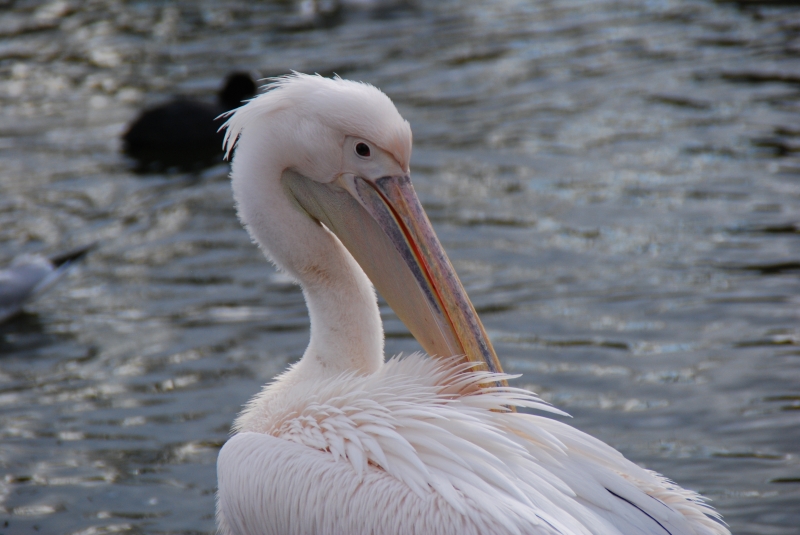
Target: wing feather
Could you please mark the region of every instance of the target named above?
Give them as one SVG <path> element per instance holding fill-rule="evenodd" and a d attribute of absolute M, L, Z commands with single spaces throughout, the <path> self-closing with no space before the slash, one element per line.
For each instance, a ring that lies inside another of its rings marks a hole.
<path fill-rule="evenodd" d="M 403 534 L 426 533 L 464 533 L 598 535 L 728 535 L 715 512 L 698 495 L 632 463 L 608 445 L 564 423 L 541 415 L 508 411 L 509 405 L 563 415 L 532 393 L 518 388 L 479 387 L 496 380 L 496 376 L 413 354 L 405 359 L 391 359 L 374 375 L 345 374 L 325 381 L 292 384 L 291 396 L 276 397 L 271 386 L 249 404 L 236 423 L 240 431 L 222 449 L 218 466 L 220 526 L 224 534 L 276 533 L 331 534 L 358 533 Z"/>

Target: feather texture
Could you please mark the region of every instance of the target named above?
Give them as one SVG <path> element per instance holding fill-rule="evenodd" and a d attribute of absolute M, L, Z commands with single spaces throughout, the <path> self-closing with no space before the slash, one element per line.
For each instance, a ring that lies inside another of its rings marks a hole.
<path fill-rule="evenodd" d="M 508 406 L 554 414 L 564 414 L 525 389 L 480 386 L 501 377 L 415 354 L 390 360 L 377 372 L 369 375 L 345 374 L 320 381 L 308 381 L 292 384 L 292 396 L 275 395 L 282 391 L 280 377 L 250 402 L 236 422 L 237 434 L 222 448 L 218 470 L 220 493 L 218 512 L 222 534 L 288 533 L 408 533 L 587 534 L 720 535 L 728 533 L 716 514 L 698 495 L 632 463 L 608 445 L 561 422 L 541 415 L 509 411 Z"/>

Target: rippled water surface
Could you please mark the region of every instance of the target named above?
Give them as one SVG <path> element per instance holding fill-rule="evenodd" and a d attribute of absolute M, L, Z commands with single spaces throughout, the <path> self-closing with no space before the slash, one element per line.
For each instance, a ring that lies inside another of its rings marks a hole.
<path fill-rule="evenodd" d="M 309 324 L 301 292 L 263 260 L 235 218 L 225 163 L 194 174 L 136 175 L 120 152 L 120 135 L 139 109 L 181 94 L 211 100 L 220 81 L 230 70 L 333 72 L 379 86 L 392 98 L 414 129 L 413 181 L 483 320 L 507 371 L 574 416 L 572 423 L 612 444 L 632 459 L 710 497 L 736 534 L 800 534 L 800 14 L 800 7 L 690 1 L 525 0 L 346 4 L 334 14 L 314 18 L 290 2 L 26 1 L 0 2 L 0 263 L 23 251 L 51 253 L 97 240 L 100 246 L 77 269 L 0 332 L 0 533 L 211 533 L 214 529 L 215 457 L 239 408 L 262 384 L 302 354 Z M 418 346 L 386 306 L 387 353 L 414 351 Z"/>

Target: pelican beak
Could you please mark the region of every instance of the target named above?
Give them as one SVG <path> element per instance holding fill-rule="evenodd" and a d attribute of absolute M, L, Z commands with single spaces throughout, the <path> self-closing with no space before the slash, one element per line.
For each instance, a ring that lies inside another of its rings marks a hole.
<path fill-rule="evenodd" d="M 282 181 L 287 194 L 299 207 L 334 233 L 357 261 L 380 293 L 428 354 L 435 357 L 463 356 L 465 361 L 479 364 L 478 369 L 502 373 L 502 369 L 484 328 L 416 195 L 409 176 L 391 176 L 370 180 L 350 175 L 342 175 L 332 183 L 322 184 L 290 170 L 282 174 Z"/>

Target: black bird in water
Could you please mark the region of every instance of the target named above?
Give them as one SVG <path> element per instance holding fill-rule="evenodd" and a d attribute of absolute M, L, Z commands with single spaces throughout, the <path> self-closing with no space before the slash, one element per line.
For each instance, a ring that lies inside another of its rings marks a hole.
<path fill-rule="evenodd" d="M 92 244 L 68 251 L 49 258 L 36 254 L 26 254 L 16 257 L 8 268 L 0 270 L 0 323 L 18 314 L 25 303 L 48 288 L 64 275 L 72 264 L 81 258 L 97 244 Z"/>
<path fill-rule="evenodd" d="M 178 99 L 144 111 L 130 127 L 123 137 L 123 151 L 137 161 L 136 172 L 160 172 L 174 167 L 184 171 L 198 170 L 215 164 L 221 159 L 224 133 L 217 132 L 224 120 L 217 119 L 220 115 L 241 105 L 242 101 L 255 95 L 257 87 L 249 73 L 235 72 L 228 76 L 223 87 L 218 94 L 216 104 L 212 104 L 185 99 Z"/>

